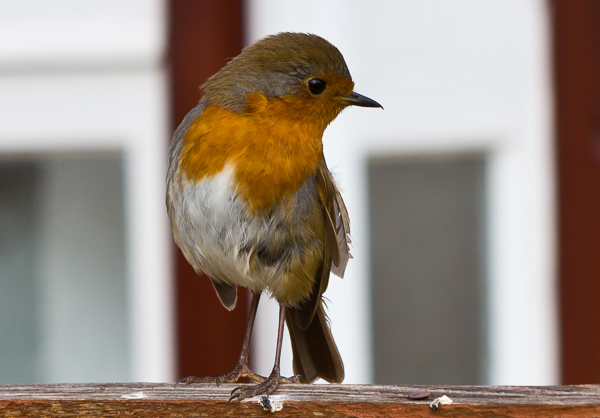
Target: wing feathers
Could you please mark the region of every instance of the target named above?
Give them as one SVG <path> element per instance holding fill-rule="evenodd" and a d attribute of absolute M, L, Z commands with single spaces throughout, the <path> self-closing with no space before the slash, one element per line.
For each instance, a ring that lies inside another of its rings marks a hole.
<path fill-rule="evenodd" d="M 349 246 L 351 243 L 349 219 L 348 213 L 340 193 L 336 188 L 335 193 L 334 208 L 335 220 L 336 240 L 339 253 L 339 263 L 333 263 L 331 271 L 339 277 L 343 278 L 345 269 L 350 258 L 352 258 Z"/>
<path fill-rule="evenodd" d="M 351 242 L 350 233 L 349 217 L 341 195 L 336 187 L 332 176 L 325 164 L 324 159 L 318 171 L 317 180 L 319 192 L 326 216 L 326 224 L 328 244 L 332 257 L 332 266 L 331 271 L 340 277 L 343 277 L 348 261 L 351 257 L 349 246 Z"/>

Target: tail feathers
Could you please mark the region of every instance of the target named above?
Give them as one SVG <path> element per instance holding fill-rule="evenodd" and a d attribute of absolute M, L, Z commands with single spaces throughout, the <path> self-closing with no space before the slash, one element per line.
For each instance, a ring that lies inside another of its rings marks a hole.
<path fill-rule="evenodd" d="M 321 301 L 314 318 L 306 329 L 302 329 L 294 320 L 293 309 L 287 309 L 286 320 L 290 335 L 293 353 L 293 367 L 295 375 L 302 375 L 307 383 L 311 383 L 320 378 L 332 383 L 341 383 L 344 378 L 344 368 L 342 360 L 330 330 L 322 303 Z"/>

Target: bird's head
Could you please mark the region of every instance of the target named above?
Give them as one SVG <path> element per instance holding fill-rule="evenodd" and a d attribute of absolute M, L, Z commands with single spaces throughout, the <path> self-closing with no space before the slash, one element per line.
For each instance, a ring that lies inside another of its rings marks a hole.
<path fill-rule="evenodd" d="M 378 103 L 353 91 L 354 84 L 342 54 L 337 48 L 324 39 L 316 35 L 300 33 L 280 33 L 263 39 L 245 48 L 240 54 L 214 75 L 202 86 L 205 94 L 204 100 L 208 103 L 215 104 L 240 114 L 253 113 L 265 108 L 271 102 L 277 102 L 278 117 L 293 118 L 319 123 L 324 128 L 346 107 L 352 105 L 367 107 L 382 107 Z"/>

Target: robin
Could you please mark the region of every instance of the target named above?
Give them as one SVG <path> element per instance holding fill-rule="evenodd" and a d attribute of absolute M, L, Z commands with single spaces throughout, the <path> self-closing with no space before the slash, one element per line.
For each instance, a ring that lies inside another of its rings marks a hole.
<path fill-rule="evenodd" d="M 330 271 L 342 277 L 349 258 L 349 218 L 343 201 L 324 160 L 322 136 L 327 127 L 346 106 L 381 107 L 377 102 L 353 91 L 354 84 L 341 52 L 326 40 L 316 35 L 300 33 L 281 33 L 263 39 L 248 47 L 202 85 L 204 95 L 198 105 L 189 112 L 175 132 L 170 147 L 167 180 L 167 209 L 175 241 L 187 260 L 196 270 L 208 276 L 221 303 L 228 310 L 235 309 L 238 285 L 251 290 L 252 298 L 239 364 L 232 371 L 220 377 L 185 377 L 181 382 L 237 382 L 240 377 L 247 377 L 259 383 L 235 388 L 229 400 L 239 400 L 262 393 L 272 393 L 281 382 L 312 382 L 319 378 L 336 384 L 344 379 L 344 366 L 330 330 L 321 298 L 328 285 Z M 266 378 L 251 371 L 249 367 L 249 344 L 255 317 L 261 295 L 265 290 L 279 303 L 279 324 L 275 363 L 271 374 Z M 285 378 L 280 375 L 280 359 L 283 330 L 286 323 L 291 337 L 294 377 Z"/>

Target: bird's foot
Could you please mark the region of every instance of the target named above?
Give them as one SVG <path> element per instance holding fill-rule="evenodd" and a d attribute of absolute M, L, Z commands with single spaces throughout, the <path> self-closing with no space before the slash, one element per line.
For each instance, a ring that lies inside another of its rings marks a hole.
<path fill-rule="evenodd" d="M 235 388 L 231 393 L 228 403 L 234 400 L 241 400 L 246 398 L 255 396 L 262 393 L 266 393 L 267 399 L 270 393 L 271 394 L 277 389 L 280 383 L 297 383 L 302 382 L 303 378 L 298 375 L 287 378 L 288 377 L 282 377 L 278 369 L 275 369 L 267 379 L 255 385 L 243 385 Z"/>
<path fill-rule="evenodd" d="M 203 383 L 214 383 L 218 386 L 222 383 L 236 383 L 241 378 L 246 377 L 258 382 L 262 382 L 266 380 L 266 378 L 253 372 L 247 364 L 238 364 L 232 371 L 221 376 L 215 377 L 203 377 L 189 376 L 181 379 L 176 382 L 176 386 L 180 384 Z"/>

